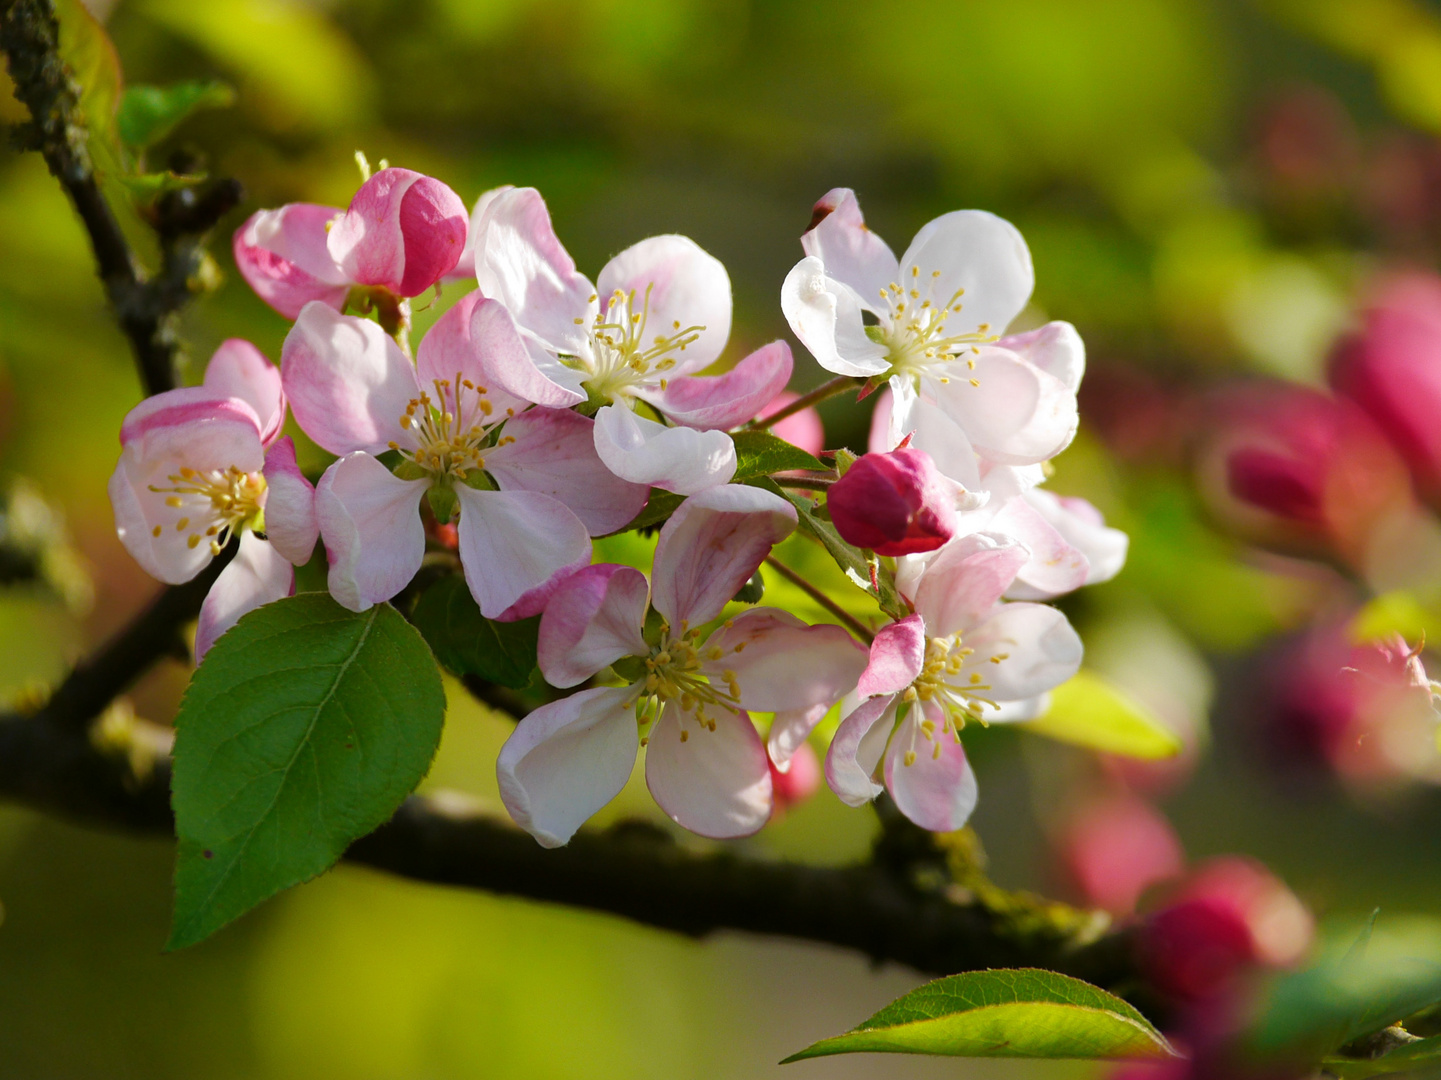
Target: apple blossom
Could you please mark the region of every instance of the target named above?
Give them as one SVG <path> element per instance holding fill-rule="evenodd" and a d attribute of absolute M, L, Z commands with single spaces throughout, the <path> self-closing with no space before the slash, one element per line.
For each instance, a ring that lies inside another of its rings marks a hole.
<path fill-rule="evenodd" d="M 310 560 L 317 534 L 312 488 L 297 468 L 292 440 L 280 434 L 287 408 L 279 371 L 250 343 L 233 338 L 223 343 L 209 362 L 203 384 L 160 393 L 136 405 L 121 425 L 122 454 L 108 486 L 120 541 L 146 571 L 166 584 L 190 581 L 238 534 L 238 552 L 218 577 L 202 605 L 195 646 L 197 662 L 220 635 L 248 611 L 293 591 L 293 567 Z"/>
<path fill-rule="evenodd" d="M 303 202 L 255 213 L 235 232 L 232 245 L 238 269 L 258 295 L 281 315 L 294 320 L 307 302 L 318 301 L 340 311 L 354 287 L 383 289 L 398 298 L 418 296 L 449 272 L 460 258 L 466 242 L 467 222 L 463 204 L 451 189 L 439 181 L 408 169 L 386 168 L 365 179 L 346 211 Z"/>
<path fill-rule="evenodd" d="M 838 625 L 810 626 L 778 609 L 756 608 L 707 630 L 775 544 L 795 528 L 797 513 L 788 500 L 756 488 L 727 484 L 688 498 L 660 531 L 649 590 L 644 575 L 630 567 L 599 563 L 573 575 L 555 591 L 541 620 L 538 654 L 542 674 L 555 687 L 575 687 L 609 666 L 626 684 L 585 689 L 527 714 L 502 749 L 496 764 L 501 796 L 512 817 L 546 847 L 564 845 L 580 825 L 618 793 L 632 773 L 638 746 L 647 745 L 646 778 L 654 799 L 674 821 L 693 832 L 718 838 L 748 835 L 763 826 L 773 809 L 769 758 L 747 712 L 823 712 L 854 686 L 866 662 L 865 650 Z M 660 618 L 648 634 L 647 607 Z"/>
<path fill-rule="evenodd" d="M 687 494 L 729 481 L 736 467 L 735 447 L 723 430 L 755 416 L 788 382 L 793 362 L 787 345 L 780 341 L 761 347 L 723 375 L 704 377 L 694 374 L 718 359 L 729 337 L 732 304 L 729 278 L 722 264 L 686 237 L 670 235 L 645 239 L 610 259 L 592 287 L 555 236 L 544 201 L 534 189 L 500 189 L 484 208 L 474 241 L 474 262 L 483 302 L 475 308 L 472 333 L 492 361 L 496 380 L 511 393 L 547 407 L 567 407 L 591 400 L 605 402 L 596 413 L 595 446 L 605 464 L 622 478 Z M 670 422 L 671 427 L 631 411 L 639 400 Z"/>
<path fill-rule="evenodd" d="M 597 459 L 589 419 L 567 410 L 527 410 L 527 403 L 495 386 L 470 337 L 472 311 L 484 300 L 472 292 L 448 311 L 421 340 L 415 366 L 374 321 L 339 314 L 319 301 L 306 305 L 283 346 L 282 377 L 298 423 L 317 444 L 340 457 L 325 473 L 316 490 L 317 517 L 330 561 L 329 588 L 336 601 L 356 612 L 396 595 L 419 570 L 426 544 L 418 504 L 429 491 L 443 525 L 458 511 L 458 547 L 467 582 L 485 617 L 511 619 L 536 614 L 558 577 L 590 562 L 590 536 L 619 529 L 644 505 L 646 489 L 614 477 Z M 375 456 L 396 450 L 402 461 L 394 473 Z"/>
<path fill-rule="evenodd" d="M 1045 710 L 1048 691 L 1076 673 L 1082 657 L 1082 643 L 1061 612 L 1047 605 L 1000 600 L 1030 556 L 1026 547 L 1008 536 L 977 532 L 951 541 L 910 576 L 896 582 L 916 613 L 882 628 L 872 644 L 869 663 L 856 690 L 859 703 L 843 718 L 826 758 L 827 781 L 840 798 L 851 805 L 863 805 L 883 789 L 872 777 L 884 755 L 884 782 L 902 813 L 924 828 L 944 832 L 964 826 L 977 800 L 977 785 L 960 741 L 960 731 L 968 720 L 987 722 L 1032 719 Z"/>

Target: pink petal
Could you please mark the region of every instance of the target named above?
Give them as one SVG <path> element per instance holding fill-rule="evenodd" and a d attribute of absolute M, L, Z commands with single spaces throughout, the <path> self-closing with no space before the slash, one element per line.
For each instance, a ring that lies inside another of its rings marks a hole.
<path fill-rule="evenodd" d="M 789 771 L 793 758 L 806 742 L 816 725 L 823 719 L 831 707 L 826 704 L 819 704 L 808 708 L 776 712 L 767 739 L 767 752 L 776 771 L 783 774 Z"/>
<path fill-rule="evenodd" d="M 120 440 L 123 447 L 153 431 L 183 429 L 192 424 L 216 420 L 249 423 L 255 431 L 257 446 L 261 430 L 261 423 L 253 408 L 246 402 L 238 398 L 218 397 L 213 390 L 201 386 L 178 388 L 145 398 L 130 411 L 122 422 Z"/>
<path fill-rule="evenodd" d="M 935 554 L 907 595 L 925 621 L 927 632 L 931 637 L 946 637 L 969 629 L 988 616 L 1031 556 L 1026 547 L 1010 537 L 994 533 L 976 533 L 956 538 Z"/>
<path fill-rule="evenodd" d="M 555 235 L 545 203 L 539 193 L 531 188 L 516 188 L 498 194 L 486 209 L 475 247 L 476 272 L 481 294 L 506 306 L 520 327 L 539 338 L 552 352 L 561 351 L 577 355 L 587 347 L 593 289 L 589 280 L 577 272 L 573 261 Z M 552 403 L 531 398 L 541 405 Z"/>
<path fill-rule="evenodd" d="M 849 543 L 891 557 L 937 550 L 957 533 L 955 484 L 938 470 L 927 452 L 915 447 L 904 447 L 885 453 L 867 453 L 854 461 L 849 469 L 827 492 L 827 505 L 837 532 Z"/>
<path fill-rule="evenodd" d="M 827 709 L 855 687 L 867 664 L 867 651 L 842 627 L 828 624 L 810 626 L 789 613 L 773 608 L 755 608 L 735 618 L 708 638 L 705 649 L 720 648 L 723 654 L 719 659 L 706 661 L 705 669 L 714 681 L 724 670 L 735 674 L 740 690 L 740 706 L 752 712 L 781 712 L 823 705 Z"/>
<path fill-rule="evenodd" d="M 945 713 L 935 701 L 922 704 L 926 714 L 937 726 L 931 742 L 920 727 L 921 709 L 914 705 L 892 739 L 885 759 L 885 781 L 899 810 L 910 820 L 923 828 L 937 832 L 948 832 L 964 827 L 977 802 L 977 783 L 962 746 L 944 727 Z M 908 752 L 914 752 L 909 765 L 905 763 Z"/>
<path fill-rule="evenodd" d="M 644 656 L 650 653 L 642 634 L 648 600 L 648 586 L 644 575 L 634 568 L 612 564 L 599 564 L 583 568 L 568 577 L 552 594 L 541 620 L 537 651 L 540 668 L 547 682 L 558 688 L 573 687 L 624 656 Z"/>
<path fill-rule="evenodd" d="M 680 376 L 669 380 L 666 391 L 656 396 L 653 403 L 673 422 L 696 429 L 729 429 L 752 418 L 784 388 L 791 375 L 793 363 L 789 347 L 784 341 L 777 341 L 764 346 L 743 359 L 730 371 L 718 376 Z"/>
<path fill-rule="evenodd" d="M 961 427 L 981 455 L 1000 464 L 1025 465 L 1047 460 L 1064 450 L 1074 436 L 1078 422 L 1076 396 L 1061 381 L 1006 350 L 985 345 L 975 357 L 977 366 L 972 374 L 979 384 L 973 387 L 967 379 L 954 378 L 944 385 L 929 377 L 923 381 L 923 392 Z"/>
<path fill-rule="evenodd" d="M 872 777 L 884 751 L 894 723 L 897 709 L 897 698 L 893 695 L 883 695 L 863 701 L 841 721 L 827 754 L 825 765 L 827 783 L 842 802 L 854 807 L 861 806 L 875 798 L 884 789 Z"/>
<path fill-rule="evenodd" d="M 645 780 L 656 802 L 677 824 L 700 835 L 720 840 L 753 834 L 769 819 L 772 803 L 772 787 L 768 760 L 762 743 L 747 715 L 715 710 L 706 715 L 717 727 L 712 731 L 673 703 L 667 705 L 648 737 Z"/>
<path fill-rule="evenodd" d="M 698 339 L 671 356 L 678 362 L 672 372 L 677 375 L 704 369 L 719 357 L 729 337 L 732 314 L 731 283 L 723 264 L 685 236 L 665 235 L 644 239 L 613 257 L 602 270 L 596 284 L 602 312 L 608 312 L 615 293 L 634 294 L 629 309 L 632 314 L 642 314 L 645 343 L 660 335 L 670 336 L 679 329 L 700 328 Z"/>
<path fill-rule="evenodd" d="M 1010 499 L 992 520 L 990 528 L 1023 543 L 1030 551 L 1029 559 L 1021 568 L 1006 595 L 1016 599 L 1037 600 L 1048 599 L 1073 591 L 1086 583 L 1090 567 L 1085 555 L 1070 544 L 1054 526 L 1025 499 L 1017 497 Z"/>
<path fill-rule="evenodd" d="M 315 300 L 339 310 L 343 307 L 351 284 L 328 252 L 326 224 L 342 215 L 338 209 L 310 204 L 290 204 L 274 210 L 256 212 L 233 234 L 233 251 L 238 270 L 259 297 L 287 319 L 295 319 L 305 304 Z"/>
<path fill-rule="evenodd" d="M 1077 392 L 1085 370 L 1085 346 L 1076 328 L 1068 322 L 1052 321 L 1038 328 L 1023 333 L 1005 336 L 996 342 L 996 346 L 1013 352 L 1059 380 L 1073 392 Z"/>
<path fill-rule="evenodd" d="M 437 180 L 406 169 L 388 168 L 376 173 L 359 188 L 346 213 L 331 228 L 327 242 L 330 255 L 354 283 L 381 286 L 404 297 L 418 296 L 454 267 L 464 248 L 468 224 L 464 205 L 451 189 Z"/>
<path fill-rule="evenodd" d="M 971 671 L 981 671 L 989 688 L 987 696 L 998 702 L 1030 699 L 1054 688 L 1077 673 L 1082 660 L 1083 648 L 1080 638 L 1060 611 L 1047 605 L 1019 602 L 1002 604 L 991 617 L 965 634 L 964 643 L 976 652 L 968 659 L 956 681 L 963 688 Z M 999 663 L 990 663 L 989 658 L 1004 654 Z"/>
<path fill-rule="evenodd" d="M 501 798 L 513 819 L 543 846 L 553 848 L 566 844 L 579 827 L 623 789 L 633 770 L 638 744 L 635 717 L 625 701 L 629 688 L 598 688 L 583 691 L 536 709 L 522 719 L 497 756 L 497 775 Z"/>
<path fill-rule="evenodd" d="M 877 633 L 870 650 L 868 664 L 858 681 L 857 692 L 863 698 L 898 694 L 908 687 L 920 674 L 923 666 L 926 646 L 926 625 L 920 615 L 914 614 L 884 627 Z"/>
<path fill-rule="evenodd" d="M 718 431 L 699 431 L 685 427 L 668 427 L 636 415 L 627 405 L 606 405 L 595 416 L 594 447 L 601 460 L 612 473 L 632 483 L 660 487 L 682 495 L 687 495 L 728 483 L 734 474 L 737 463 L 735 444 L 726 433 Z"/>
<path fill-rule="evenodd" d="M 797 263 L 782 284 L 781 307 L 793 331 L 822 367 L 837 374 L 865 377 L 881 374 L 888 369 L 887 348 L 867 337 L 862 316 L 866 304 L 853 289 L 827 276 L 822 261 L 810 255 Z"/>
<path fill-rule="evenodd" d="M 946 320 L 949 332 L 965 332 L 984 325 L 990 333 L 1001 334 L 1026 305 L 1034 287 L 1034 274 L 1030 254 L 1023 238 L 1015 226 L 991 213 L 975 210 L 961 210 L 942 215 L 923 226 L 898 264 L 903 279 L 917 267 L 923 280 L 939 270 L 939 277 L 934 279 L 933 293 L 938 303 L 945 303 L 958 290 L 964 289 L 961 312 Z"/>
<path fill-rule="evenodd" d="M 384 452 L 392 441 L 414 447 L 414 439 L 399 423 L 410 402 L 421 396 L 415 370 L 393 340 L 374 321 L 342 315 L 316 302 L 306 306 L 284 342 L 281 367 L 283 384 L 296 420 L 311 439 L 330 452 L 341 456 L 361 449 L 371 454 Z"/>
<path fill-rule="evenodd" d="M 648 496 L 648 487 L 623 480 L 610 471 L 596 453 L 592 420 L 573 411 L 536 408 L 508 420 L 503 435 L 514 440 L 485 453 L 485 467 L 501 489 L 543 492 L 565 504 L 583 522 L 591 535 L 602 535 L 620 529 L 640 512 Z"/>
<path fill-rule="evenodd" d="M 770 426 L 769 430 L 777 436 L 814 455 L 819 454 L 825 447 L 825 433 L 820 415 L 814 407 L 807 407 Z M 762 419 L 777 412 L 797 399 L 800 395 L 783 390 L 759 413 Z"/>
<path fill-rule="evenodd" d="M 567 367 L 533 337 L 523 336 L 510 310 L 497 300 L 481 298 L 476 301 L 471 316 L 470 331 L 471 339 L 478 350 L 489 379 L 519 399 L 547 407 L 564 408 L 586 400 L 582 373 Z"/>
<path fill-rule="evenodd" d="M 569 574 L 591 562 L 591 540 L 581 520 L 560 502 L 546 495 L 525 491 L 481 491 L 459 483 L 455 489 L 460 504 L 459 551 L 468 586 L 486 618 L 521 618 L 541 612 L 551 592 Z"/>
<path fill-rule="evenodd" d="M 874 297 L 890 283 L 898 280 L 898 262 L 886 242 L 866 227 L 854 191 L 836 187 L 814 205 L 811 228 L 800 238 L 806 255 L 821 258 L 828 275 L 849 286 L 864 298 Z"/>
<path fill-rule="evenodd" d="M 335 601 L 352 611 L 363 611 L 398 594 L 419 570 L 424 555 L 425 537 L 418 506 L 429 485 L 428 479 L 400 480 L 368 453 L 354 452 L 331 464 L 316 487 L 316 514 L 329 562 L 328 588 Z"/>
<path fill-rule="evenodd" d="M 265 531 L 268 540 L 277 551 L 295 565 L 304 565 L 312 557 L 319 532 L 315 508 L 315 489 L 301 472 L 296 462 L 294 443 L 289 436 L 284 436 L 274 443 L 266 455 L 264 473 L 267 483 L 267 497 L 265 507 Z"/>
<path fill-rule="evenodd" d="M 497 422 L 509 413 L 520 413 L 530 402 L 508 392 L 484 362 L 478 345 L 472 337 L 472 320 L 474 308 L 485 299 L 475 290 L 461 298 L 434 324 L 421 340 L 416 353 L 416 366 L 419 385 L 439 401 L 443 393 L 436 383 L 443 381 L 452 384 L 445 394 L 449 411 L 456 413 L 454 395 L 461 393 L 460 413 L 468 417 L 474 415 L 482 396 L 490 405 L 489 422 Z M 477 388 L 473 391 L 460 387 L 460 380 L 468 380 Z"/>
<path fill-rule="evenodd" d="M 233 397 L 244 401 L 251 406 L 260 422 L 262 444 L 268 447 L 279 437 L 285 421 L 287 405 L 280 372 L 253 344 L 242 339 L 232 338 L 223 342 L 209 360 L 203 382 L 203 388 L 218 397 Z"/>
<path fill-rule="evenodd" d="M 794 530 L 798 518 L 794 506 L 786 499 L 760 489 L 739 485 L 724 485 L 688 498 L 662 528 L 654 555 L 652 573 L 653 605 L 674 629 L 685 623 L 696 626 L 717 616 L 738 590 L 748 581 L 773 546 Z"/>
<path fill-rule="evenodd" d="M 469 218 L 469 227 L 465 244 L 460 258 L 452 269 L 441 279 L 447 283 L 469 279 L 473 281 L 476 275 L 475 256 L 475 247 L 485 215 L 496 197 L 514 189 L 513 185 L 503 185 L 483 192 L 473 206 Z"/>
<path fill-rule="evenodd" d="M 1073 497 L 1061 497 L 1040 488 L 1031 488 L 1022 495 L 1026 502 L 1051 524 L 1067 542 L 1079 550 L 1088 561 L 1087 585 L 1112 579 L 1124 566 L 1128 549 L 1127 533 L 1107 526 L 1101 513 L 1086 500 Z"/>
<path fill-rule="evenodd" d="M 269 543 L 247 530 L 241 538 L 235 555 L 213 584 L 202 605 L 197 626 L 194 649 L 196 664 L 200 663 L 215 641 L 246 614 L 270 602 L 292 595 L 294 588 L 294 571 L 292 565 Z"/>

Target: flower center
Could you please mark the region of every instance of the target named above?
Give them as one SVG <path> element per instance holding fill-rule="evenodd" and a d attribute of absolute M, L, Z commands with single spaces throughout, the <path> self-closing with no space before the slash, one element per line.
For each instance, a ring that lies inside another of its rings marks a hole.
<path fill-rule="evenodd" d="M 604 310 L 596 314 L 590 331 L 591 361 L 581 363 L 589 375 L 585 384 L 598 395 L 612 400 L 632 393 L 639 386 L 657 382 L 661 391 L 667 387 L 665 373 L 676 366 L 678 354 L 698 339 L 705 327 L 697 325 L 683 327 L 679 321 L 673 321 L 668 333 L 653 333 L 647 340 L 647 333 L 653 329 L 649 324 L 649 303 L 654 283 L 647 285 L 638 305 L 636 291 L 614 291 Z M 585 320 L 578 318 L 574 321 L 581 326 Z"/>
<path fill-rule="evenodd" d="M 494 407 L 487 397 L 488 389 L 474 383 L 457 372 L 454 380 L 438 379 L 433 381 L 435 397 L 426 392 L 409 402 L 399 422 L 415 442 L 415 447 L 407 448 L 392 440 L 388 445 L 435 479 L 451 478 L 463 481 L 470 471 L 483 469 L 485 462 L 482 452 L 495 425 L 514 415 L 514 409 L 507 409 L 506 414 L 493 420 Z M 503 445 L 514 440 L 514 436 L 503 436 L 494 445 Z"/>
<path fill-rule="evenodd" d="M 234 465 L 226 469 L 200 470 L 184 467 L 168 478 L 172 487 L 149 486 L 150 492 L 169 493 L 165 505 L 179 514 L 173 525 L 176 532 L 188 532 L 187 546 L 193 549 L 208 537 L 212 554 L 218 555 L 228 542 L 236 529 L 247 527 L 260 531 L 265 527 L 263 511 L 267 487 L 266 479 L 260 472 L 246 473 Z M 158 539 L 166 528 L 158 523 L 152 530 L 152 535 Z"/>
<path fill-rule="evenodd" d="M 962 644 L 962 634 L 946 638 L 928 638 L 922 672 L 905 691 L 902 698 L 914 708 L 925 702 L 937 701 L 943 709 L 944 718 L 940 726 L 928 716 L 912 728 L 912 744 L 916 742 L 916 731 L 931 744 L 931 758 L 939 758 L 942 748 L 941 739 L 948 736 L 959 742 L 959 733 L 968 719 L 985 723 L 983 708 L 999 709 L 999 705 L 985 694 L 990 688 L 978 666 L 983 663 L 999 664 L 1010 656 L 1006 653 L 997 653 L 983 659 L 974 659 L 976 651 Z M 904 764 L 913 765 L 918 753 L 913 744 L 905 753 Z"/>
<path fill-rule="evenodd" d="M 974 376 L 976 346 L 997 340 L 997 335 L 989 334 L 989 324 L 980 324 L 973 332 L 947 333 L 946 322 L 962 311 L 961 298 L 965 289 L 959 289 L 943 303 L 933 294 L 942 272 L 934 270 L 925 281 L 926 289 L 921 289 L 922 279 L 920 267 L 912 265 L 908 287 L 894 282 L 879 291 L 888 308 L 886 326 L 882 333 L 883 344 L 887 345 L 892 374 L 919 376 L 933 373 L 942 384 L 951 381 L 953 363 L 964 358 L 968 380 L 974 387 L 980 384 Z"/>
<path fill-rule="evenodd" d="M 668 627 L 663 629 L 660 641 L 644 661 L 645 678 L 635 684 L 638 719 L 650 716 L 659 717 L 661 708 L 668 702 L 677 702 L 685 715 L 693 717 L 703 730 L 715 731 L 716 720 L 706 715 L 707 708 L 718 708 L 735 714 L 740 711 L 739 699 L 740 691 L 736 673 L 729 669 L 722 670 L 715 682 L 705 668 L 722 659 L 727 652 L 718 645 L 704 645 L 700 640 L 701 630 L 691 630 L 683 621 L 680 636 L 672 637 Z M 737 654 L 745 648 L 746 641 L 741 641 L 730 651 Z M 682 742 L 688 741 L 689 731 L 683 726 L 680 737 Z"/>

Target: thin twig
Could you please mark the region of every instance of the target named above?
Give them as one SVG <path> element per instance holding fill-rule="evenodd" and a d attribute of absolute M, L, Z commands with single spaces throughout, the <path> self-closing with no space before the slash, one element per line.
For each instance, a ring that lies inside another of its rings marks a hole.
<path fill-rule="evenodd" d="M 801 476 L 773 475 L 769 478 L 782 487 L 819 491 L 826 490 L 834 484 L 835 480 Z"/>
<path fill-rule="evenodd" d="M 784 577 L 803 590 L 806 594 L 833 614 L 851 631 L 869 645 L 874 639 L 874 632 L 858 619 L 843 608 L 835 601 L 795 571 L 779 561 L 772 555 L 765 557 L 765 564 L 771 566 Z"/>
<path fill-rule="evenodd" d="M 774 413 L 752 421 L 745 426 L 749 430 L 764 430 L 804 409 L 862 384 L 864 380 L 849 376 L 837 376 L 794 400 Z"/>

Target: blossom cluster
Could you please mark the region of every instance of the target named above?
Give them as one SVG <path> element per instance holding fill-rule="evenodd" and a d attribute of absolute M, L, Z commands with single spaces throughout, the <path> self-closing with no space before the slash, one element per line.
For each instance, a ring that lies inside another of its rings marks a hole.
<path fill-rule="evenodd" d="M 731 281 L 722 263 L 683 235 L 648 237 L 610 258 L 593 282 L 575 267 L 537 190 L 505 187 L 484 193 L 471 211 L 438 179 L 389 167 L 366 178 L 347 209 L 297 203 L 256 213 L 234 234 L 235 263 L 256 294 L 292 323 L 277 368 L 248 342 L 226 341 L 200 384 L 151 397 L 126 417 L 111 492 L 120 540 L 147 571 L 167 583 L 191 580 L 236 537 L 239 547 L 206 598 L 195 642 L 196 661 L 247 612 L 294 591 L 294 572 L 322 540 L 330 595 L 353 612 L 393 599 L 412 582 L 430 550 L 452 550 L 482 616 L 502 623 L 539 615 L 538 670 L 557 695 L 521 720 L 496 762 L 501 795 L 513 818 L 546 846 L 562 844 L 625 785 L 644 746 L 646 781 L 658 805 L 681 826 L 713 838 L 756 832 L 773 813 L 776 787 L 825 715 L 840 706 L 824 777 L 842 801 L 859 806 L 888 788 L 902 812 L 928 830 L 963 826 L 976 802 L 976 783 L 959 736 L 966 724 L 1034 719 L 1082 661 L 1081 639 L 1049 600 L 1119 571 L 1127 541 L 1088 504 L 1043 489 L 1049 461 L 1073 440 L 1085 350 L 1075 328 L 1059 321 L 1007 335 L 1033 292 L 1031 255 L 1015 227 L 985 211 L 955 211 L 926 224 L 900 259 L 865 223 L 853 192 L 837 188 L 820 200 L 780 299 L 789 328 L 821 365 L 876 402 L 868 454 L 835 453 L 831 474 L 808 473 L 817 495 L 790 494 L 770 479 L 737 476 L 736 432 L 781 406 L 793 368 L 789 345 L 777 339 L 712 375 L 731 335 Z M 781 608 L 731 605 L 802 515 L 827 523 L 869 568 L 875 612 L 866 625 L 830 601 L 839 621 L 809 625 Z M 628 528 L 648 506 L 679 504 L 661 525 L 649 577 L 633 567 L 593 562 L 592 539 Z M 472 283 L 410 351 L 410 299 L 463 282 Z M 299 471 L 286 417 L 333 460 L 314 483 Z M 764 740 L 751 714 L 773 714 Z"/>

